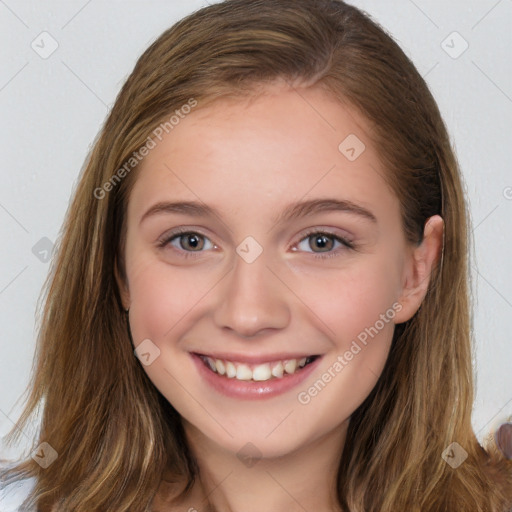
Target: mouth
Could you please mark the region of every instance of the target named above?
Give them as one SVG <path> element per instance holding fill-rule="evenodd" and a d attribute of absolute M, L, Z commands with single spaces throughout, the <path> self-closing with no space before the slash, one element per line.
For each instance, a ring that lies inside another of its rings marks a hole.
<path fill-rule="evenodd" d="M 217 358 L 202 354 L 194 354 L 199 358 L 207 369 L 225 379 L 231 379 L 241 381 L 258 382 L 275 381 L 285 379 L 290 376 L 300 373 L 309 365 L 318 359 L 320 355 L 312 355 L 299 358 L 277 359 L 272 361 L 256 363 L 240 362 Z"/>

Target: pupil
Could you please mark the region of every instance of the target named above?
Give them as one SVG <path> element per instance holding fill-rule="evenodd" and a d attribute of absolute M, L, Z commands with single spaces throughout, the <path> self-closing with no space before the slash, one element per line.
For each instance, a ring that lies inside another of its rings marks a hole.
<path fill-rule="evenodd" d="M 328 245 L 329 239 L 326 235 L 320 235 L 314 237 L 315 241 L 320 248 L 326 248 L 326 245 Z"/>
<path fill-rule="evenodd" d="M 197 248 L 198 244 L 199 246 L 199 241 L 197 236 L 195 235 L 187 235 L 186 240 L 187 238 L 187 244 L 193 248 Z M 192 243 L 191 241 L 192 239 Z"/>

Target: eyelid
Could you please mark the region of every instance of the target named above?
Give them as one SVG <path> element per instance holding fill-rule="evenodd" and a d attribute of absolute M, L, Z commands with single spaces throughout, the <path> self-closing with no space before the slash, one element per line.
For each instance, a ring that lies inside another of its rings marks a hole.
<path fill-rule="evenodd" d="M 315 226 L 305 230 L 299 235 L 298 239 L 292 246 L 292 252 L 298 252 L 296 246 L 307 239 L 310 236 L 315 234 L 320 235 L 326 235 L 332 238 L 342 246 L 327 252 L 301 251 L 306 253 L 317 259 L 324 259 L 339 256 L 341 252 L 346 252 L 347 250 L 356 251 L 357 247 L 353 240 L 353 236 L 349 234 L 348 235 L 336 233 L 332 228 L 327 228 L 320 226 Z M 183 235 L 190 234 L 195 234 L 210 241 L 214 249 L 218 248 L 217 244 L 211 240 L 209 236 L 203 233 L 202 229 L 198 229 L 192 226 L 189 227 L 181 226 L 170 231 L 158 238 L 158 247 L 164 249 L 173 241 Z M 188 251 L 171 246 L 173 251 L 183 258 L 195 258 L 200 257 L 206 251 Z"/>
<path fill-rule="evenodd" d="M 350 237 L 338 234 L 329 229 L 319 227 L 315 227 L 308 230 L 300 236 L 299 240 L 293 246 L 292 251 L 297 252 L 296 246 L 305 241 L 312 235 L 326 235 L 331 238 L 341 246 L 325 252 L 303 251 L 312 256 L 313 258 L 322 260 L 340 256 L 348 251 L 357 251 L 357 246 Z"/>
<path fill-rule="evenodd" d="M 179 235 L 187 234 L 191 234 L 191 233 L 200 235 L 206 238 L 210 238 L 203 230 L 202 228 L 197 228 L 193 226 L 181 226 L 176 228 L 168 230 L 165 233 L 158 237 L 157 242 L 164 242 L 170 239 Z"/>
<path fill-rule="evenodd" d="M 179 227 L 165 233 L 157 239 L 157 246 L 164 249 L 168 245 L 175 239 L 177 239 L 181 236 L 188 234 L 194 234 L 206 239 L 208 239 L 215 249 L 217 246 L 209 236 L 202 232 L 202 230 L 192 227 Z M 191 254 L 197 253 L 198 255 L 205 251 L 186 251 L 178 249 L 174 249 L 178 252 L 184 253 Z"/>
<path fill-rule="evenodd" d="M 316 226 L 307 229 L 299 235 L 299 242 L 305 238 L 313 234 L 325 234 L 333 237 L 338 238 L 350 244 L 355 242 L 353 235 L 343 230 L 332 228 L 320 226 Z"/>

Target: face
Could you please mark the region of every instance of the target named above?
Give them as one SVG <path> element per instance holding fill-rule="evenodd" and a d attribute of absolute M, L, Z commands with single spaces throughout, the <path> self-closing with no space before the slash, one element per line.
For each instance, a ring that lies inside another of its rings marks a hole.
<path fill-rule="evenodd" d="M 253 100 L 221 100 L 189 114 L 152 149 L 141 165 L 128 202 L 125 255 L 127 282 L 121 285 L 125 307 L 129 307 L 133 344 L 144 349 L 143 368 L 156 387 L 180 413 L 188 430 L 233 453 L 251 441 L 263 456 L 276 456 L 291 452 L 339 429 L 373 389 L 387 358 L 395 324 L 407 320 L 419 305 L 406 301 L 406 287 L 413 254 L 403 235 L 398 199 L 383 180 L 384 171 L 369 136 L 368 125 L 356 111 L 330 98 L 318 88 L 295 90 L 275 86 Z"/>

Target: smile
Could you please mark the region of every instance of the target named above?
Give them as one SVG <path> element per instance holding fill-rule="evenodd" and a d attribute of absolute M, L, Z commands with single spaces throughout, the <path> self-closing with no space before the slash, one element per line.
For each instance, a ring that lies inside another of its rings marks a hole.
<path fill-rule="evenodd" d="M 323 359 L 322 355 L 287 354 L 285 353 L 269 355 L 231 354 L 208 354 L 191 352 L 190 356 L 196 368 L 201 381 L 214 391 L 230 398 L 246 400 L 272 398 L 297 388 L 314 372 Z"/>
<path fill-rule="evenodd" d="M 242 381 L 257 381 L 259 382 L 283 378 L 284 376 L 291 375 L 299 372 L 306 366 L 314 361 L 319 356 L 310 356 L 299 359 L 292 359 L 280 360 L 258 364 L 251 364 L 232 361 L 221 359 L 217 359 L 207 356 L 198 354 L 200 358 L 207 367 L 212 371 L 228 379 L 234 379 Z"/>

